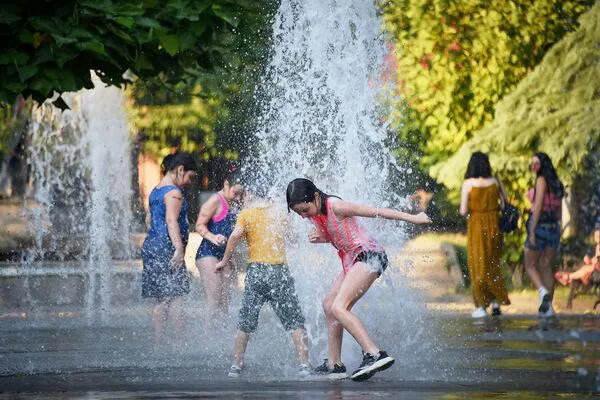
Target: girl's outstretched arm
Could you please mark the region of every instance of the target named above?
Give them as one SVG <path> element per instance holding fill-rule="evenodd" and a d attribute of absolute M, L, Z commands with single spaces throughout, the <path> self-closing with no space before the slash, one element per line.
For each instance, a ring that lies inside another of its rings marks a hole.
<path fill-rule="evenodd" d="M 351 217 L 356 216 L 374 218 L 383 218 L 393 220 L 400 220 L 417 224 L 425 224 L 433 222 L 425 213 L 412 214 L 389 208 L 382 208 L 366 205 L 362 205 L 342 200 L 338 200 L 332 203 L 332 208 L 337 218 Z"/>

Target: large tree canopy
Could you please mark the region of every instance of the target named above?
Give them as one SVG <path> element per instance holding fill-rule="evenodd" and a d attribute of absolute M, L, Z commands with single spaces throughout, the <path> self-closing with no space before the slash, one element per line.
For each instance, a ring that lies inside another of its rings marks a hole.
<path fill-rule="evenodd" d="M 387 28 L 396 40 L 398 59 L 397 68 L 399 93 L 415 111 L 415 123 L 420 132 L 418 139 L 423 155 L 420 163 L 427 169 L 451 157 L 471 135 L 492 119 L 497 102 L 514 88 L 543 57 L 547 50 L 568 32 L 576 29 L 576 18 L 592 4 L 592 0 L 561 1 L 557 0 L 467 0 L 458 2 L 450 0 L 396 0 L 384 3 L 384 18 Z"/>
<path fill-rule="evenodd" d="M 166 81 L 173 83 L 190 77 L 194 79 L 220 62 L 225 54 L 233 50 L 228 47 L 234 40 L 234 30 L 244 16 L 244 9 L 255 6 L 252 0 L 71 0 L 58 2 L 50 0 L 5 2 L 0 9 L 0 102 L 12 103 L 17 95 L 32 96 L 39 103 L 52 96 L 55 91 L 59 93 L 93 87 L 89 70 L 94 70 L 104 83 L 118 85 L 128 81 L 123 75 L 127 70 L 141 78 L 155 77 L 161 73 Z M 64 107 L 64 103 L 59 99 L 56 105 Z"/>
<path fill-rule="evenodd" d="M 267 0 L 253 7 L 246 7 L 243 16 L 229 40 L 227 52 L 222 54 L 219 62 L 210 74 L 199 74 L 183 82 L 172 83 L 163 79 L 137 80 L 128 91 L 130 99 L 128 107 L 131 124 L 142 146 L 142 150 L 160 159 L 174 147 L 196 153 L 204 162 L 214 158 L 231 160 L 237 158 L 240 152 L 251 151 L 248 138 L 253 130 L 256 100 L 253 96 L 255 86 L 262 75 L 262 71 L 269 52 L 271 19 L 277 8 L 276 0 Z"/>
<path fill-rule="evenodd" d="M 459 188 L 470 154 L 476 150 L 489 152 L 493 167 L 511 183 L 512 189 L 522 193 L 529 181 L 525 178 L 529 161 L 534 151 L 544 151 L 551 157 L 563 181 L 568 184 L 573 182 L 574 177 L 583 172 L 586 158 L 600 147 L 600 3 L 597 3 L 591 10 L 580 18 L 580 27 L 574 32 L 569 34 L 549 51 L 541 63 L 508 95 L 498 105 L 493 122 L 474 134 L 473 138 L 468 141 L 447 161 L 434 170 L 435 177 L 451 188 Z"/>

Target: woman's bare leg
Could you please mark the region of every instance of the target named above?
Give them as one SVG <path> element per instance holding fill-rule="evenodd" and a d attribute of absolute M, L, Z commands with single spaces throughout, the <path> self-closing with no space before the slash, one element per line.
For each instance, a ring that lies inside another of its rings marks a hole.
<path fill-rule="evenodd" d="M 355 303 L 363 296 L 378 277 L 378 274 L 369 271 L 368 266 L 361 262 L 357 262 L 347 273 L 339 289 L 332 306 L 332 310 L 335 317 L 343 326 L 355 339 L 364 351 L 374 355 L 379 354 L 379 349 L 369 336 L 366 329 L 360 320 L 351 310 Z"/>
<path fill-rule="evenodd" d="M 535 251 L 525 248 L 524 253 L 524 258 L 526 271 L 531 281 L 537 289 L 539 289 L 544 286 L 543 280 L 538 269 L 539 260 L 541 256 L 541 252 Z M 550 287 L 545 289 L 550 290 Z"/>
<path fill-rule="evenodd" d="M 553 267 L 555 260 L 557 250 L 552 248 L 546 247 L 541 253 L 538 263 L 538 268 L 543 285 L 550 293 L 552 296 L 554 289 L 555 281 L 553 271 Z"/>

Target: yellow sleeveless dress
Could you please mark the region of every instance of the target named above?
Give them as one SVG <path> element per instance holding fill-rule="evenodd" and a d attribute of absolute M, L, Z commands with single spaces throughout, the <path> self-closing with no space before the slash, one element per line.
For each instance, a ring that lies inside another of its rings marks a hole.
<path fill-rule="evenodd" d="M 496 184 L 486 187 L 473 187 L 469 193 L 468 202 L 469 215 L 467 227 L 467 237 L 468 263 L 474 300 L 476 307 L 487 307 L 495 299 L 498 304 L 506 305 L 510 304 L 500 267 L 501 235 L 498 224 L 499 212 L 499 188 Z"/>

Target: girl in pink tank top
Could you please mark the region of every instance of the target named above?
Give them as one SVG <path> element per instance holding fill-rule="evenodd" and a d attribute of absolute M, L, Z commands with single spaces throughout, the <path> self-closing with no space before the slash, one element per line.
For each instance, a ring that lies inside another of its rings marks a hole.
<path fill-rule="evenodd" d="M 357 217 L 382 218 L 405 221 L 420 224 L 431 223 L 429 217 L 423 213 L 414 215 L 391 209 L 356 204 L 326 194 L 320 190 L 308 179 L 298 178 L 289 183 L 286 194 L 288 208 L 305 218 L 310 218 L 315 227 L 309 234 L 309 242 L 314 243 L 331 243 L 337 250 L 341 260 L 343 271 L 336 279 L 332 288 L 322 302 L 328 325 L 328 357 L 322 365 L 316 368 L 315 372 L 329 375 L 332 378 L 347 378 L 346 369 L 341 360 L 341 348 L 344 328 L 354 337 L 363 350 L 363 360 L 358 369 L 351 374 L 352 379 L 358 381 L 369 379 L 377 372 L 389 368 L 395 360 L 382 350 L 372 341 L 360 319 L 351 311 L 352 307 L 367 291 L 373 283 L 387 267 L 388 262 L 384 247 L 362 227 Z"/>

